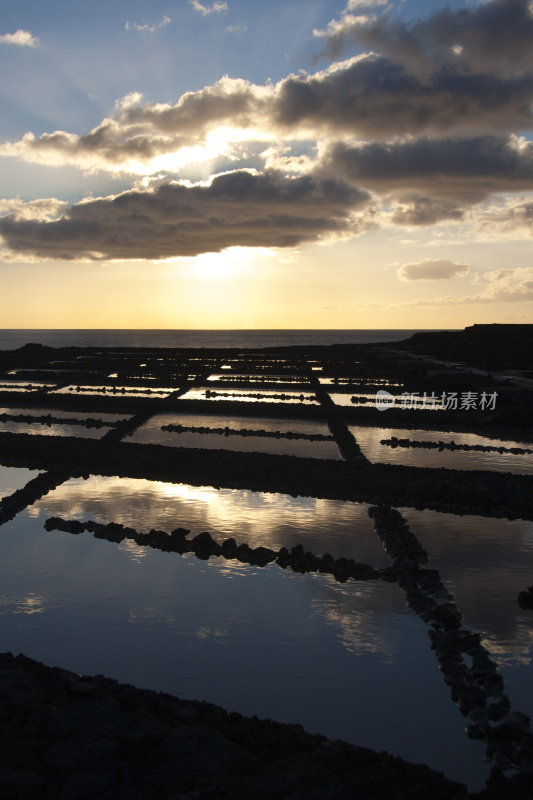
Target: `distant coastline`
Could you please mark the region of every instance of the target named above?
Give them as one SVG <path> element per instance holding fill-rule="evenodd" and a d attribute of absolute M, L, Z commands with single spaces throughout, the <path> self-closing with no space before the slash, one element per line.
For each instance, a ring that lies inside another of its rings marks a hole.
<path fill-rule="evenodd" d="M 255 348 L 298 345 L 321 345 L 399 341 L 419 332 L 443 329 L 359 329 L 345 330 L 301 329 L 201 330 L 129 329 L 0 329 L 0 350 L 16 349 L 30 342 L 57 347 L 67 346 L 90 347 L 183 347 L 187 348 L 236 347 Z"/>

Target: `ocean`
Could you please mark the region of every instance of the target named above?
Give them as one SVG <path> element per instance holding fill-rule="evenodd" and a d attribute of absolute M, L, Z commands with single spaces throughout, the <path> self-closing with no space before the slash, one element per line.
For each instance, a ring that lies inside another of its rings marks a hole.
<path fill-rule="evenodd" d="M 258 348 L 303 345 L 323 345 L 399 341 L 422 329 L 371 329 L 335 330 L 154 330 L 136 329 L 132 330 L 112 329 L 79 330 L 55 329 L 2 329 L 0 333 L 0 350 L 12 350 L 31 342 L 57 347 L 66 346 L 93 347 L 197 348 Z"/>

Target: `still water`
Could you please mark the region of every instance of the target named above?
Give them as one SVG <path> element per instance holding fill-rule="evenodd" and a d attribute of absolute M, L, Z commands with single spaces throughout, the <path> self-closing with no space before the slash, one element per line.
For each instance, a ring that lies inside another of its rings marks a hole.
<path fill-rule="evenodd" d="M 399 586 L 381 581 L 339 583 L 323 574 L 297 574 L 273 564 L 262 568 L 216 557 L 206 561 L 138 546 L 130 539 L 118 544 L 90 536 L 43 530 L 43 522 L 50 516 L 120 522 L 142 531 L 186 527 L 193 536 L 207 529 L 219 541 L 230 536 L 254 546 L 291 547 L 299 543 L 316 553 L 350 557 L 378 568 L 390 564 L 371 525 L 366 504 L 187 485 L 91 476 L 88 480 L 71 479 L 0 528 L 0 625 L 4 648 L 86 674 L 100 672 L 121 680 L 190 698 L 207 700 L 240 712 L 302 724 L 307 729 L 425 763 L 479 789 L 487 776 L 483 745 L 464 736 L 465 721 L 452 701 L 429 646 L 426 625 L 408 609 Z M 527 687 L 531 661 L 531 635 L 515 596 L 533 574 L 533 523 L 465 517 L 401 509 L 430 556 L 430 566 L 438 569 L 465 616 L 465 625 L 482 632 L 486 645 L 500 664 L 514 709 L 530 711 Z M 12 486 L 26 477 L 17 470 L 0 469 L 1 484 Z"/>
<path fill-rule="evenodd" d="M 101 438 L 106 432 L 110 430 L 113 423 L 130 418 L 126 415 L 105 413 L 89 414 L 82 411 L 68 411 L 46 408 L 14 408 L 4 407 L 0 409 L 0 414 L 6 414 L 14 416 L 19 415 L 34 417 L 35 421 L 20 422 L 7 420 L 0 420 L 0 432 L 56 436 L 66 436 L 82 438 Z M 80 420 L 90 419 L 108 423 L 98 427 L 86 427 L 72 422 L 73 419 Z M 50 415 L 61 422 L 50 422 L 43 419 Z"/>
<path fill-rule="evenodd" d="M 28 482 L 39 474 L 38 470 L 32 470 L 24 468 L 8 468 L 0 466 L 0 499 L 9 496 L 14 492 L 24 487 Z"/>
<path fill-rule="evenodd" d="M 279 403 L 318 404 L 315 394 L 310 392 L 290 391 L 277 392 L 273 390 L 269 391 L 265 390 L 261 387 L 250 389 L 225 387 L 222 389 L 211 389 L 208 387 L 198 387 L 190 390 L 182 396 L 185 399 L 197 399 L 214 401 L 227 400 L 236 402 Z"/>
<path fill-rule="evenodd" d="M 124 441 L 147 444 L 159 444 L 167 446 L 230 450 L 236 452 L 252 452 L 269 453 L 302 457 L 340 460 L 341 456 L 334 441 L 316 441 L 297 438 L 297 436 L 315 435 L 330 436 L 330 432 L 325 422 L 301 420 L 293 420 L 251 417 L 181 414 L 156 414 L 131 435 L 125 437 Z M 228 430 L 228 436 L 224 433 L 212 433 L 191 431 L 179 432 L 162 430 L 163 426 L 177 426 Z M 270 436 L 242 436 L 229 433 L 229 431 L 263 431 L 268 434 L 283 433 L 285 437 L 277 439 Z M 296 434 L 296 438 L 285 438 L 291 434 Z"/>
<path fill-rule="evenodd" d="M 377 463 L 399 464 L 418 467 L 485 470 L 508 472 L 518 474 L 533 474 L 533 456 L 528 454 L 520 455 L 494 452 L 428 449 L 405 447 L 393 447 L 381 444 L 381 440 L 394 438 L 428 442 L 437 442 L 511 448 L 533 449 L 533 443 L 494 439 L 471 433 L 361 426 L 349 425 L 349 430 L 353 434 L 363 453 L 369 461 Z"/>

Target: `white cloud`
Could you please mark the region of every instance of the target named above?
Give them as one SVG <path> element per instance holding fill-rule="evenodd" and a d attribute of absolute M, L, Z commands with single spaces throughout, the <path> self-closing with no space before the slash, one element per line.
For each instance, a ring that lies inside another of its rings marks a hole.
<path fill-rule="evenodd" d="M 0 35 L 0 43 L 14 44 L 20 46 L 35 47 L 39 43 L 39 39 L 31 34 L 31 32 L 18 29 L 15 33 Z"/>
<path fill-rule="evenodd" d="M 143 98 L 143 93 L 136 91 L 132 91 L 126 95 L 115 102 L 115 108 L 122 110 L 128 109 L 140 104 Z"/>
<path fill-rule="evenodd" d="M 243 25 L 228 25 L 225 29 L 226 33 L 234 34 L 238 35 L 243 34 L 248 30 L 247 26 Z"/>
<path fill-rule="evenodd" d="M 37 199 L 27 202 L 22 201 L 19 197 L 11 199 L 0 199 L 0 217 L 10 215 L 12 215 L 20 220 L 34 220 L 40 222 L 44 222 L 59 218 L 66 207 L 67 203 L 54 198 L 49 198 Z"/>
<path fill-rule="evenodd" d="M 165 15 L 159 23 L 152 24 L 148 24 L 130 23 L 128 20 L 125 25 L 125 30 L 129 31 L 132 30 L 139 32 L 148 32 L 153 33 L 171 23 L 172 19 Z"/>
<path fill-rule="evenodd" d="M 377 21 L 375 13 L 367 13 L 378 7 L 387 5 L 388 0 L 348 0 L 347 4 L 340 14 L 340 19 L 331 19 L 325 29 L 313 29 L 313 37 L 327 40 L 330 51 L 338 55 L 347 37 L 351 35 L 359 28 L 363 28 Z"/>
<path fill-rule="evenodd" d="M 441 306 L 453 306 L 473 304 L 510 303 L 533 301 L 533 267 L 521 267 L 523 268 L 501 269 L 491 270 L 481 276 L 480 281 L 486 284 L 485 289 L 478 295 L 457 297 L 451 296 L 417 300 L 401 304 L 406 307 Z"/>
<path fill-rule="evenodd" d="M 398 271 L 398 275 L 400 279 L 405 281 L 426 280 L 440 280 L 449 279 L 455 277 L 463 277 L 468 273 L 469 269 L 468 265 L 455 262 L 448 259 L 425 259 L 421 261 L 413 263 L 403 264 Z"/>
<path fill-rule="evenodd" d="M 225 12 L 228 10 L 228 6 L 227 2 L 221 2 L 217 0 L 210 5 L 204 5 L 198 0 L 189 0 L 190 3 L 196 11 L 198 11 L 203 15 L 201 16 L 206 16 L 212 13 L 221 12 Z"/>

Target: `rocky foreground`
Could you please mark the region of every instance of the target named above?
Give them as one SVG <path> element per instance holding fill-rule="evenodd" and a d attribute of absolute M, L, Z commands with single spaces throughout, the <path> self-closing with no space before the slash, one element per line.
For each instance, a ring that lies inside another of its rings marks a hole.
<path fill-rule="evenodd" d="M 183 701 L 168 695 L 132 687 L 98 675 L 94 677 L 81 676 L 59 668 L 47 667 L 22 655 L 0 654 L 0 796 L 6 800 L 151 800 L 156 798 L 202 800 L 225 798 L 336 800 L 360 798 L 366 800 L 491 800 L 533 798 L 533 782 L 526 776 L 509 781 L 495 775 L 490 789 L 470 796 L 465 787 L 422 765 L 414 765 L 395 757 L 304 732 L 303 727 L 244 717 L 204 702 Z"/>

